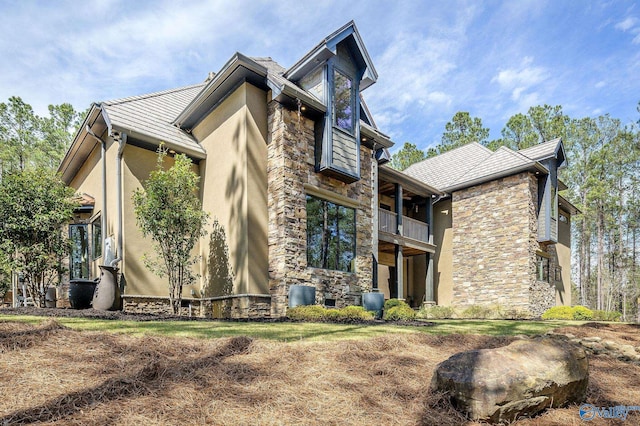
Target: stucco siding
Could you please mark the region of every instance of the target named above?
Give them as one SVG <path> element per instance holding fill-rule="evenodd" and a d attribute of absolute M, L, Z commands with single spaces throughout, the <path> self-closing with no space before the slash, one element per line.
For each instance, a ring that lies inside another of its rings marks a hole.
<path fill-rule="evenodd" d="M 224 228 L 229 255 L 229 262 L 233 275 L 233 294 L 244 294 L 249 293 L 268 294 L 268 266 L 266 235 L 267 223 L 266 192 L 266 93 L 248 84 L 243 84 L 228 97 L 193 130 L 193 134 L 208 153 L 207 159 L 200 162 L 203 209 L 211 214 L 211 222 L 217 219 Z M 211 239 L 209 234 L 201 243 L 203 260 L 201 268 L 203 283 L 208 279 L 209 263 L 223 260 L 209 257 Z"/>
<path fill-rule="evenodd" d="M 453 274 L 452 270 L 453 260 L 452 246 L 453 242 L 452 213 L 452 204 L 450 199 L 446 199 L 434 205 L 434 243 L 437 248 L 434 258 L 434 282 L 436 302 L 440 305 L 450 306 L 453 302 Z"/>

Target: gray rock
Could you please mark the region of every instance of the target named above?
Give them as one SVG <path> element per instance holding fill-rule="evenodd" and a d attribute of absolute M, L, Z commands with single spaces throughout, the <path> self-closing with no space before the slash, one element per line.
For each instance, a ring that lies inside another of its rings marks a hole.
<path fill-rule="evenodd" d="M 545 336 L 528 340 L 518 340 L 505 347 L 493 349 L 484 349 L 464 352 L 454 355 L 437 366 L 431 384 L 432 391 L 447 392 L 455 406 L 473 419 L 494 422 L 510 422 L 520 417 L 534 415 L 549 407 L 558 407 L 570 403 L 584 402 L 588 380 L 588 361 L 585 351 L 577 345 L 551 337 Z"/>
<path fill-rule="evenodd" d="M 629 356 L 637 354 L 634 346 L 627 344 L 622 344 L 624 345 L 619 345 L 619 349 L 618 350 L 622 353 Z"/>
<path fill-rule="evenodd" d="M 599 342 L 603 339 L 602 338 L 595 336 L 591 337 L 586 337 L 582 339 L 583 341 L 592 342 Z"/>

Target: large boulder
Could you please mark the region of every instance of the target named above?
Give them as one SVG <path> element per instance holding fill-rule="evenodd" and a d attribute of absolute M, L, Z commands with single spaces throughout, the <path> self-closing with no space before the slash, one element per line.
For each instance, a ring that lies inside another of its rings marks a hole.
<path fill-rule="evenodd" d="M 503 422 L 510 422 L 519 417 L 531 416 L 549 407 L 556 407 L 584 401 L 588 382 L 588 360 L 584 350 L 566 339 L 545 336 L 537 338 L 519 340 L 501 348 L 474 350 L 456 354 L 437 366 L 431 384 L 432 391 L 448 392 L 454 406 L 467 414 L 470 418 L 494 423 Z"/>

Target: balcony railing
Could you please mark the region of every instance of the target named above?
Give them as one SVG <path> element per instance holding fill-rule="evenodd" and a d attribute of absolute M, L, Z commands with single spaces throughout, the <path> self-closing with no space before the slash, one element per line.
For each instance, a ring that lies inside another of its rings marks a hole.
<path fill-rule="evenodd" d="M 402 219 L 403 229 L 402 235 L 408 238 L 423 242 L 429 242 L 429 237 L 428 224 L 408 217 L 403 215 Z M 396 213 L 383 209 L 379 209 L 379 231 L 381 231 L 393 234 L 397 234 L 397 217 Z"/>
<path fill-rule="evenodd" d="M 397 233 L 397 215 L 393 212 L 383 209 L 379 209 L 379 231 L 383 231 L 388 233 L 395 234 Z"/>
<path fill-rule="evenodd" d="M 403 236 L 424 242 L 428 242 L 429 233 L 428 228 L 428 224 L 405 216 L 403 216 Z"/>

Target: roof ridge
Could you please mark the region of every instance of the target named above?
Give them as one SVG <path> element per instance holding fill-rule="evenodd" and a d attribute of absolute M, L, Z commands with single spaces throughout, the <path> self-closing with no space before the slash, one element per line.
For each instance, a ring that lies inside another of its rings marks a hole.
<path fill-rule="evenodd" d="M 415 165 L 425 163 L 437 158 L 443 158 L 452 156 L 457 151 L 463 148 L 465 148 L 471 145 L 478 146 L 482 148 L 492 154 L 494 151 L 479 143 L 474 141 L 460 146 L 453 149 L 437 155 L 436 156 L 427 158 L 419 162 L 412 164 L 409 168 Z"/>
<path fill-rule="evenodd" d="M 557 144 L 561 141 L 562 137 L 558 137 L 556 138 L 538 143 L 529 147 L 518 150 L 519 152 L 521 151 L 525 151 L 540 147 L 540 146 L 545 145 Z"/>
<path fill-rule="evenodd" d="M 100 102 L 105 105 L 112 106 L 134 101 L 156 97 L 161 96 L 168 94 L 191 89 L 199 86 L 203 86 L 207 83 L 205 82 L 169 89 L 164 90 L 150 93 L 122 98 Z"/>

